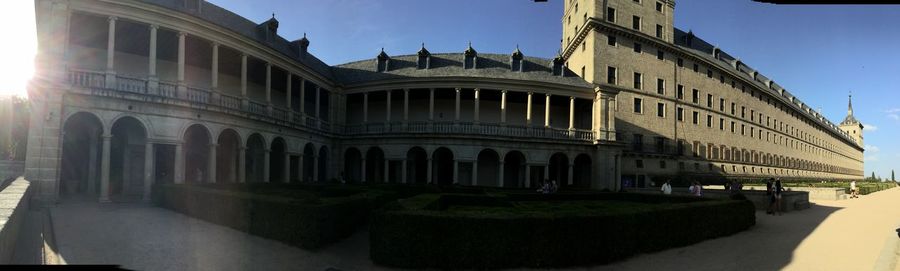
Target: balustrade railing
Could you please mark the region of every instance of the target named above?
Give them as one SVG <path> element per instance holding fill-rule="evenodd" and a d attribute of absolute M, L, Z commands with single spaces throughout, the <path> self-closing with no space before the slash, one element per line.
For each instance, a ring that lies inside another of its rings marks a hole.
<path fill-rule="evenodd" d="M 87 71 L 81 70 L 71 70 L 69 73 L 69 82 L 75 86 L 95 88 L 101 88 L 105 87 L 105 74 L 98 72 Z"/>
<path fill-rule="evenodd" d="M 595 132 L 590 130 L 531 127 L 515 125 L 504 125 L 493 123 L 451 122 L 431 122 L 413 121 L 415 122 L 368 123 L 360 124 L 342 125 L 338 131 L 350 135 L 367 135 L 401 133 L 419 133 L 452 134 L 479 135 L 507 137 L 542 138 L 557 139 L 565 139 L 581 141 L 591 141 L 595 140 Z"/>
<path fill-rule="evenodd" d="M 281 108 L 273 107 L 272 116 L 274 118 L 281 121 L 287 121 L 288 119 L 288 117 L 287 110 Z"/>
<path fill-rule="evenodd" d="M 147 93 L 147 80 L 130 77 L 122 76 L 116 76 L 116 82 L 118 90 L 135 93 L 139 93 L 143 94 Z"/>
<path fill-rule="evenodd" d="M 219 105 L 222 107 L 235 110 L 240 110 L 241 108 L 241 98 L 239 97 L 223 94 L 219 94 Z"/>
<path fill-rule="evenodd" d="M 196 103 L 209 104 L 210 102 L 210 92 L 208 91 L 192 87 L 188 87 L 187 90 L 187 99 L 192 102 Z"/>
<path fill-rule="evenodd" d="M 172 83 L 164 82 L 159 82 L 158 89 L 159 94 L 157 95 L 169 98 L 177 98 L 177 85 Z"/>
<path fill-rule="evenodd" d="M 251 101 L 249 101 L 249 109 L 250 113 L 251 113 L 259 115 L 268 115 L 268 111 L 266 105 L 262 103 Z"/>

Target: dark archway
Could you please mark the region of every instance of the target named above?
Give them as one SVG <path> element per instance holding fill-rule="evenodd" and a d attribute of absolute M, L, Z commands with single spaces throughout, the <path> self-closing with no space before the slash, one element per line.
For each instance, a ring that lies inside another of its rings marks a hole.
<path fill-rule="evenodd" d="M 592 161 L 590 156 L 586 154 L 580 154 L 574 159 L 573 172 L 573 186 L 577 187 L 588 188 L 591 186 L 592 166 Z"/>
<path fill-rule="evenodd" d="M 285 176 L 285 169 L 284 165 L 285 161 L 286 144 L 284 140 L 280 137 L 276 137 L 272 142 L 269 155 L 269 178 L 268 182 L 285 182 L 287 176 Z"/>
<path fill-rule="evenodd" d="M 62 196 L 81 194 L 99 195 L 102 144 L 101 135 L 103 131 L 102 123 L 93 113 L 79 112 L 68 118 L 63 127 L 63 137 L 62 154 L 58 194 Z"/>
<path fill-rule="evenodd" d="M 184 159 L 185 164 L 184 171 L 186 183 L 197 183 L 208 182 L 209 151 L 211 138 L 207 128 L 199 124 L 194 124 L 185 131 L 184 138 Z"/>
<path fill-rule="evenodd" d="M 568 179 L 568 173 L 569 163 L 568 159 L 566 155 L 562 153 L 556 153 L 551 156 L 549 164 L 549 177 L 550 181 L 556 181 L 558 186 L 563 186 L 567 185 Z"/>
<path fill-rule="evenodd" d="M 485 149 L 480 151 L 477 157 L 477 185 L 484 186 L 498 186 L 500 158 L 496 151 L 489 149 Z"/>
<path fill-rule="evenodd" d="M 384 152 L 380 148 L 376 147 L 370 147 L 366 153 L 365 168 L 365 178 L 366 182 L 375 183 L 383 183 L 387 181 L 384 178 L 384 167 L 385 159 Z"/>
<path fill-rule="evenodd" d="M 116 121 L 112 126 L 111 133 L 113 137 L 111 138 L 109 196 L 124 196 L 128 197 L 141 196 L 143 192 L 144 186 L 145 147 L 147 141 L 146 130 L 141 122 L 132 117 L 125 117 Z"/>
<path fill-rule="evenodd" d="M 432 180 L 440 185 L 453 185 L 453 171 L 454 157 L 452 151 L 445 147 L 441 147 L 434 151 L 433 156 L 433 165 Z"/>
<path fill-rule="evenodd" d="M 407 159 L 407 183 L 423 184 L 428 182 L 427 167 L 428 158 L 427 153 L 423 148 L 419 147 L 412 147 L 407 153 L 406 159 Z"/>
<path fill-rule="evenodd" d="M 217 157 L 216 166 L 217 164 L 216 172 L 217 180 L 213 180 L 216 182 L 222 182 L 235 183 L 238 181 L 239 155 L 242 140 L 236 131 L 231 129 L 225 129 L 220 134 L 217 140 L 218 144 L 216 153 Z"/>
<path fill-rule="evenodd" d="M 344 169 L 343 176 L 344 180 L 348 183 L 359 183 L 361 179 L 362 175 L 362 164 L 361 166 L 362 157 L 360 152 L 358 149 L 351 147 L 346 150 L 344 156 Z"/>
<path fill-rule="evenodd" d="M 520 187 L 524 186 L 527 167 L 524 154 L 518 151 L 510 151 L 505 155 L 504 162 L 504 180 L 503 187 Z"/>
<path fill-rule="evenodd" d="M 245 154 L 245 168 L 246 182 L 250 183 L 255 182 L 264 182 L 264 175 L 265 143 L 265 139 L 260 134 L 254 133 L 248 137 L 246 153 Z"/>
<path fill-rule="evenodd" d="M 315 154 L 314 147 L 312 143 L 307 143 L 304 148 L 303 157 L 303 175 L 302 182 L 310 182 L 314 181 L 314 172 L 313 172 L 315 165 Z"/>
<path fill-rule="evenodd" d="M 328 147 L 323 145 L 319 148 L 317 163 L 318 161 L 318 182 L 328 182 L 328 161 L 329 163 Z"/>

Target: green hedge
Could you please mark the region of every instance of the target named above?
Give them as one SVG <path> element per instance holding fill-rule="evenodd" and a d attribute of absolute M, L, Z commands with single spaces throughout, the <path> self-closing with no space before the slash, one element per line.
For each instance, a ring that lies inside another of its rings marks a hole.
<path fill-rule="evenodd" d="M 154 202 L 160 206 L 200 219 L 263 237 L 278 240 L 288 244 L 309 249 L 320 248 L 350 235 L 355 231 L 357 226 L 364 224 L 372 210 L 384 203 L 395 200 L 396 194 L 380 190 L 366 191 L 340 191 L 342 188 L 325 188 L 321 191 L 304 191 L 299 188 L 293 191 L 283 191 L 277 195 L 261 193 L 272 189 L 259 187 L 233 188 L 217 186 L 178 184 L 159 184 L 154 189 Z M 344 195 L 339 197 L 330 197 L 335 195 Z"/>
<path fill-rule="evenodd" d="M 600 264 L 623 259 L 633 255 L 687 245 L 708 239 L 732 234 L 746 229 L 755 224 L 755 208 L 751 202 L 744 200 L 704 200 L 685 197 L 629 194 L 625 193 L 604 193 L 589 195 L 554 195 L 546 200 L 601 200 L 634 201 L 644 203 L 659 203 L 651 209 L 638 208 L 633 211 L 568 215 L 549 213 L 520 215 L 507 213 L 468 213 L 464 214 L 442 211 L 449 201 L 457 203 L 468 200 L 473 203 L 502 201 L 504 197 L 497 199 L 486 199 L 470 196 L 427 194 L 399 201 L 377 211 L 372 217 L 370 229 L 370 257 L 377 263 L 396 267 L 417 268 L 472 268 L 559 267 Z M 538 200 L 524 195 L 506 195 L 505 200 Z"/>

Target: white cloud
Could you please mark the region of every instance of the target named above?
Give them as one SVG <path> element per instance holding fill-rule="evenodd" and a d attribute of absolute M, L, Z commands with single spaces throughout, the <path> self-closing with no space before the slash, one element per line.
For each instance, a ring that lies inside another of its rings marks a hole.
<path fill-rule="evenodd" d="M 900 113 L 900 108 L 893 108 L 888 110 L 887 109 L 886 113 Z"/>
<path fill-rule="evenodd" d="M 887 116 L 892 119 L 896 120 L 900 120 L 900 115 L 892 113 L 889 113 Z"/>
<path fill-rule="evenodd" d="M 873 132 L 878 130 L 878 127 L 870 124 L 863 124 L 864 128 L 864 131 Z"/>
<path fill-rule="evenodd" d="M 865 151 L 871 153 L 875 152 L 879 152 L 880 150 L 877 146 L 865 144 L 864 147 Z"/>
<path fill-rule="evenodd" d="M 872 155 L 874 156 L 865 156 L 864 161 L 871 162 L 875 162 L 879 161 L 879 159 L 877 155 Z"/>

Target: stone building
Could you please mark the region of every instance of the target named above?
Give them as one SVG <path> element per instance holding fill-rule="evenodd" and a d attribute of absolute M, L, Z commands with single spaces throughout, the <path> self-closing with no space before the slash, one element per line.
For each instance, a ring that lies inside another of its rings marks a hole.
<path fill-rule="evenodd" d="M 478 53 L 471 44 L 460 53 L 430 53 L 425 45 L 414 55 L 391 55 L 383 50 L 373 58 L 330 67 L 307 51 L 311 43 L 305 36 L 291 41 L 278 35 L 279 22 L 274 18 L 258 24 L 202 0 L 35 0 L 39 46 L 36 73 L 29 90 L 33 106 L 25 175 L 39 186 L 38 198 L 49 202 L 67 195 L 91 195 L 103 201 L 147 197 L 154 182 L 324 182 L 328 181 L 454 184 L 507 187 L 534 187 L 544 180 L 553 180 L 565 186 L 615 190 L 643 179 L 670 175 L 779 176 L 834 178 L 862 177 L 861 127 L 858 131 L 859 143 L 777 85 L 721 51 L 671 26 L 674 2 L 566 1 L 563 52 L 552 60 L 527 56 L 518 47 L 508 54 Z M 697 120 L 712 114 L 742 128 L 727 134 Z M 638 31 L 625 26 L 625 17 L 635 14 Z M 707 94 L 724 101 L 705 108 Z M 694 89 L 694 101 L 679 99 L 687 89 Z M 603 19 L 611 8 L 619 11 L 613 22 Z M 731 104 L 731 114 L 725 114 L 725 101 Z M 661 103 L 659 118 L 652 103 Z M 709 79 L 697 71 L 701 64 Z"/>

